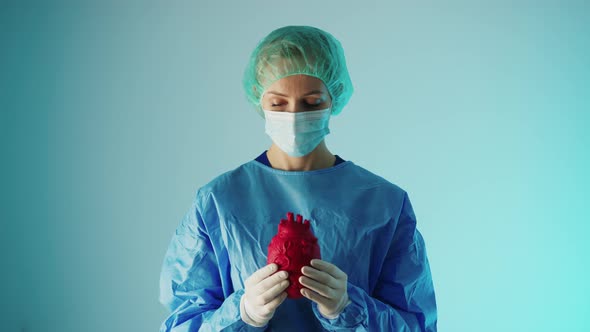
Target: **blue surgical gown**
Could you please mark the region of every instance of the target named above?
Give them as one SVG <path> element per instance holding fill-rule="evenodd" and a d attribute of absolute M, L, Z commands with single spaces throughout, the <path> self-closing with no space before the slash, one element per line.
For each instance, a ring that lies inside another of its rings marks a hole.
<path fill-rule="evenodd" d="M 433 283 L 423 237 L 416 227 L 416 218 L 407 191 L 350 161 L 344 161 L 332 167 L 309 171 L 282 171 L 252 160 L 215 178 L 197 190 L 191 205 L 174 232 L 165 255 L 161 271 L 159 301 L 170 311 L 159 331 L 436 331 L 437 313 Z M 326 319 L 318 311 L 317 304 L 306 298 L 285 300 L 278 308 L 267 326 L 258 328 L 247 325 L 240 318 L 240 299 L 244 292 L 244 281 L 254 272 L 267 264 L 267 247 L 277 230 L 279 222 L 289 210 L 309 220 L 320 247 L 322 259 L 336 265 L 348 275 L 347 291 L 351 302 L 336 319 Z"/>

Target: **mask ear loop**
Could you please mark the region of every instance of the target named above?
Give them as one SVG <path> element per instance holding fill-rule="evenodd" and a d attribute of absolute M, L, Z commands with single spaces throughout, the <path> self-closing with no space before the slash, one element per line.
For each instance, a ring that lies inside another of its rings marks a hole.
<path fill-rule="evenodd" d="M 259 104 L 262 108 L 262 101 L 265 94 L 265 90 L 261 95 L 258 102 L 259 102 Z"/>
<path fill-rule="evenodd" d="M 264 111 L 264 107 L 262 105 L 262 101 L 266 91 L 263 91 L 260 97 L 258 103 L 259 101 L 259 106 L 262 111 L 262 115 L 263 119 L 267 120 L 266 119 L 266 116 Z"/>

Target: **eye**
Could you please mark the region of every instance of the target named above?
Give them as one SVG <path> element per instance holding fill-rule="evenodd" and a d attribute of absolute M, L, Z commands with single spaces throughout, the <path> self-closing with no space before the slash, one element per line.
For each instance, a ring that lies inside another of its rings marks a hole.
<path fill-rule="evenodd" d="M 324 101 L 321 99 L 315 99 L 314 102 L 304 102 L 311 107 L 318 106 Z M 283 105 L 279 103 L 280 104 L 271 103 L 271 107 L 275 107 Z"/>

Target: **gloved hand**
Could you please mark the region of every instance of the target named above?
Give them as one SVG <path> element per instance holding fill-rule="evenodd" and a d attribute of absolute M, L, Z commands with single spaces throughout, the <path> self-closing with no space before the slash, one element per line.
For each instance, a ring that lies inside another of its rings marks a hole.
<path fill-rule="evenodd" d="M 304 266 L 301 271 L 304 275 L 299 280 L 302 286 L 305 286 L 301 290 L 302 295 L 317 303 L 319 312 L 326 318 L 331 319 L 337 318 L 347 305 L 351 303 L 347 293 L 347 284 L 348 278 L 347 274 L 331 263 L 317 259 L 313 259 L 310 266 Z"/>
<path fill-rule="evenodd" d="M 273 316 L 277 307 L 286 299 L 287 295 L 285 289 L 289 286 L 288 275 L 287 271 L 282 271 L 275 273 L 278 268 L 277 264 L 271 263 L 253 273 L 245 282 L 245 292 L 240 301 L 240 314 L 243 321 L 250 325 L 258 327 L 265 326 Z"/>

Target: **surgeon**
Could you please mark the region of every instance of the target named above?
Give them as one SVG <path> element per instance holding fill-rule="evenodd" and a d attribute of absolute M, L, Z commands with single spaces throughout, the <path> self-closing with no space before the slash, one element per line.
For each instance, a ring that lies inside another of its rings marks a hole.
<path fill-rule="evenodd" d="M 160 301 L 170 312 L 161 326 L 162 331 L 437 331 L 437 313 L 434 288 L 424 240 L 416 225 L 417 221 L 407 191 L 350 161 L 332 153 L 325 143 L 330 118 L 340 113 L 351 97 L 353 90 L 341 44 L 329 33 L 311 26 L 284 26 L 273 31 L 259 42 L 252 54 L 244 74 L 243 85 L 248 100 L 265 122 L 265 131 L 272 141 L 270 147 L 254 159 L 218 176 L 197 189 L 190 208 L 176 229 L 164 257 L 160 280 Z M 309 220 L 321 250 L 321 259 L 315 259 L 301 269 L 301 298 L 287 298 L 286 290 L 290 283 L 289 275 L 275 264 L 267 264 L 267 249 L 281 219 L 289 210 Z"/>

